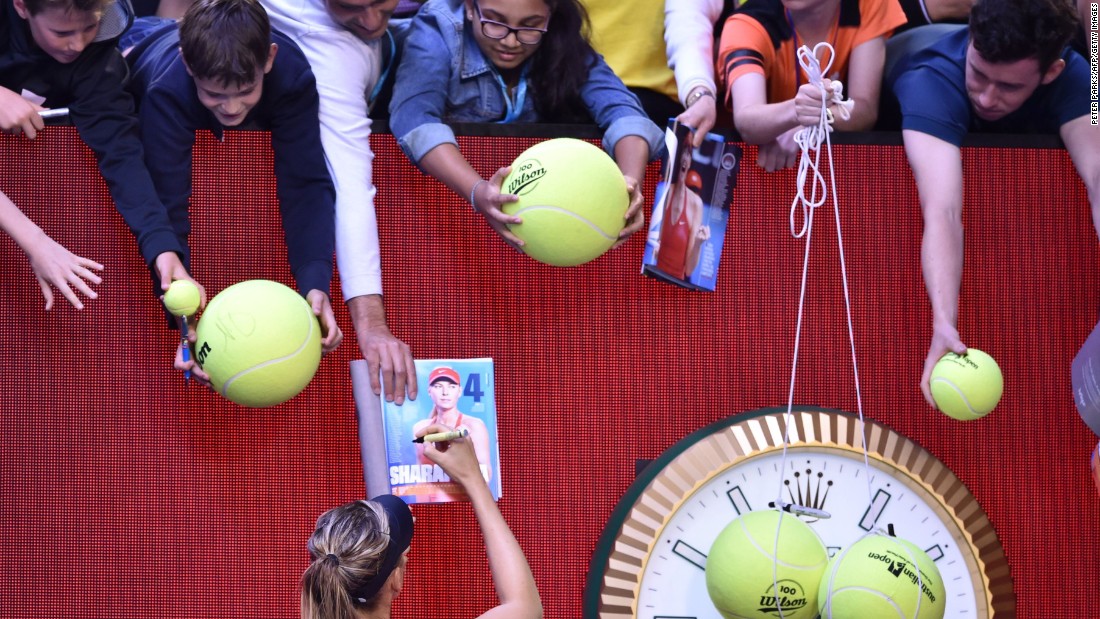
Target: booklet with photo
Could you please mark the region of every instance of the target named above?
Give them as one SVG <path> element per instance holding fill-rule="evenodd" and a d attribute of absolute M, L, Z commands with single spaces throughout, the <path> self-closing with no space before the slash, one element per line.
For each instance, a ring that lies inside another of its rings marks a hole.
<path fill-rule="evenodd" d="M 382 401 L 382 423 L 390 493 L 400 497 L 410 504 L 467 500 L 467 495 L 459 484 L 451 480 L 441 467 L 434 464 L 423 455 L 425 443 L 413 442 L 418 429 L 437 422 L 468 433 L 464 440 L 472 443 L 480 465 L 494 499 L 499 499 L 501 490 L 493 365 L 491 358 L 451 359 L 417 360 L 418 395 L 415 401 L 407 400 L 401 405 Z"/>
<path fill-rule="evenodd" d="M 692 148 L 693 130 L 673 119 L 666 130 L 666 144 L 669 157 L 663 165 L 662 180 L 658 183 L 642 266 L 643 274 L 692 290 L 713 291 L 716 285 L 718 268 L 728 223 L 730 206 L 742 155 L 741 146 L 727 142 L 722 136 L 708 132 L 699 148 Z"/>

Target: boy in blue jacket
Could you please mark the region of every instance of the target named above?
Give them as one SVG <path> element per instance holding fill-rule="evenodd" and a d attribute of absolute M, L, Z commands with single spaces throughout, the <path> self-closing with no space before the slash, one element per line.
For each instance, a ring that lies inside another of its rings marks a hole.
<path fill-rule="evenodd" d="M 132 230 L 141 230 L 138 240 L 143 257 L 158 272 L 164 290 L 173 279 L 188 278 L 176 255 L 180 248 L 167 221 L 148 216 L 162 208 L 143 160 L 143 153 L 132 99 L 125 89 L 127 67 L 116 47 L 118 38 L 133 20 L 128 0 L 0 0 L 0 131 L 24 134 L 32 140 L 45 125 L 40 113 L 43 109 L 69 107 L 71 120 L 85 143 L 90 147 L 118 210 Z M 98 280 L 79 270 L 63 278 L 89 294 L 76 279 Z M 65 285 L 60 279 L 51 278 L 51 283 Z"/>
<path fill-rule="evenodd" d="M 182 250 L 183 265 L 190 264 L 186 240 L 189 232 L 188 201 L 191 191 L 192 148 L 196 130 L 207 129 L 220 138 L 225 128 L 270 130 L 275 162 L 276 184 L 290 265 L 300 291 L 321 321 L 324 350 L 331 351 L 343 338 L 334 316 L 328 292 L 333 273 L 335 189 L 326 167 L 320 139 L 316 82 L 306 58 L 292 41 L 271 28 L 267 13 L 256 0 L 200 0 L 192 5 L 181 22 L 142 17 L 120 42 L 132 71 L 131 90 L 137 100 L 146 162 L 163 205 L 156 215 L 169 221 Z M 201 369 L 177 355 L 176 368 L 189 370 L 200 380 L 207 379 Z"/>

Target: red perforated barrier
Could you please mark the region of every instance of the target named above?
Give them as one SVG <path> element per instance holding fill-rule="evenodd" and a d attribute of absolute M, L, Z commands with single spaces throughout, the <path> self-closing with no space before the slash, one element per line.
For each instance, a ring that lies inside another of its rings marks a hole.
<path fill-rule="evenodd" d="M 30 269 L 12 240 L 0 237 L 0 613 L 4 617 L 296 617 L 298 576 L 306 564 L 305 541 L 319 512 L 364 493 L 347 362 L 360 355 L 352 338 L 326 359 L 312 385 L 291 403 L 269 410 L 243 410 L 184 380 L 169 367 L 177 336 L 166 328 L 135 245 L 110 202 L 91 155 L 71 129 L 49 129 L 34 141 L 0 136 L 0 187 L 63 245 L 108 265 L 99 298 L 79 313 L 63 302 L 47 315 Z M 503 486 L 502 510 L 526 551 L 549 618 L 578 618 L 590 555 L 612 509 L 634 477 L 636 459 L 652 458 L 690 432 L 733 413 L 786 403 L 803 245 L 787 231 L 794 173 L 766 174 L 746 164 L 736 194 L 716 294 L 686 292 L 639 276 L 642 236 L 595 262 L 572 270 L 542 266 L 510 250 L 453 194 L 412 167 L 389 136 L 374 136 L 386 303 L 392 328 L 421 357 L 492 357 L 496 359 Z M 992 520 L 1013 570 L 1019 617 L 1034 619 L 1100 617 L 1100 504 L 1088 470 L 1096 438 L 1078 418 L 1070 393 L 1069 362 L 1098 317 L 1097 245 L 1083 188 L 1064 151 L 965 149 L 967 244 L 960 326 L 965 342 L 990 352 L 1005 370 L 1006 394 L 998 410 L 984 421 L 963 424 L 927 410 L 916 387 L 930 334 L 930 315 L 919 268 L 921 222 L 913 184 L 901 147 L 836 146 L 844 229 L 865 411 L 934 452 L 963 480 Z M 223 144 L 205 135 L 196 148 L 194 274 L 213 293 L 243 278 L 266 277 L 291 283 L 274 198 L 269 142 L 263 134 L 229 133 Z M 469 618 L 496 603 L 484 553 L 468 504 L 416 506 L 417 530 L 404 591 L 395 605 L 395 617 Z M 795 401 L 855 411 L 832 213 L 819 212 Z M 513 138 L 462 138 L 459 143 L 486 176 L 536 140 Z M 350 336 L 351 324 L 340 303 L 337 316 Z M 656 168 L 651 167 L 645 195 L 651 199 Z"/>

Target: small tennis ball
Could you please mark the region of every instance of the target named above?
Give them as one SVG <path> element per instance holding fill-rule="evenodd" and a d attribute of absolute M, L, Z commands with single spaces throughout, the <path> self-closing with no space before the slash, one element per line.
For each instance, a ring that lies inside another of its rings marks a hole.
<path fill-rule="evenodd" d="M 821 581 L 818 599 L 822 619 L 943 619 L 946 607 L 945 587 L 937 567 L 927 554 L 908 541 L 881 535 L 870 535 L 857 541 L 832 559 Z"/>
<path fill-rule="evenodd" d="M 318 368 L 321 355 L 320 326 L 308 303 L 293 290 L 281 284 L 265 280 L 249 280 L 226 288 L 209 302 L 198 324 L 195 358 L 210 378 L 214 388 L 227 399 L 247 407 L 268 407 L 287 401 L 302 391 L 310 381 Z"/>
<path fill-rule="evenodd" d="M 554 266 L 574 266 L 594 260 L 613 246 L 625 224 L 624 218 L 629 202 L 629 195 L 623 174 L 612 159 L 601 149 L 584 141 L 568 138 L 558 138 L 541 142 L 524 151 L 511 166 L 511 172 L 502 184 L 502 193 L 518 195 L 519 201 L 504 205 L 503 212 L 523 218 L 522 224 L 509 224 L 509 229 L 524 241 L 523 251 L 535 260 Z"/>
<path fill-rule="evenodd" d="M 1003 377 L 1000 369 L 994 359 L 984 352 L 974 348 L 969 348 L 967 354 L 961 356 L 949 351 L 934 367 L 930 379 L 930 386 L 933 397 L 939 409 L 950 417 L 964 421 L 978 419 L 988 414 L 996 407 L 1003 393 Z"/>
<path fill-rule="evenodd" d="M 163 301 L 168 311 L 175 316 L 191 316 L 198 310 L 200 303 L 200 292 L 197 286 L 189 280 L 174 280 L 163 296 Z"/>
<path fill-rule="evenodd" d="M 819 583 L 828 561 L 827 551 L 816 532 L 793 515 L 783 513 L 781 524 L 779 510 L 747 512 L 727 525 L 714 541 L 707 558 L 705 576 L 708 593 L 717 610 L 726 619 L 776 619 L 781 611 L 784 619 L 814 619 L 818 614 L 817 598 Z M 778 530 L 778 549 L 776 553 L 776 534 Z"/>

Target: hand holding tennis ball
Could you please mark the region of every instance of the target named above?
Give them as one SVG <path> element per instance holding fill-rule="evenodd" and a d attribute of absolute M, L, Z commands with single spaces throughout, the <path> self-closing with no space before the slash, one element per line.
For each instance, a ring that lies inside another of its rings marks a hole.
<path fill-rule="evenodd" d="M 201 305 L 201 295 L 198 286 L 190 280 L 179 279 L 172 282 L 163 297 L 164 304 L 169 312 L 175 316 L 193 316 Z"/>
<path fill-rule="evenodd" d="M 527 255 L 540 262 L 554 266 L 575 266 L 594 260 L 623 240 L 622 233 L 626 227 L 631 233 L 641 228 L 644 218 L 640 209 L 642 197 L 636 181 L 626 178 L 613 159 L 598 147 L 578 139 L 556 138 L 537 143 L 518 156 L 500 190 L 519 199 L 502 205 L 501 210 L 513 219 L 506 222 L 510 235 L 523 241 L 518 244 Z"/>
<path fill-rule="evenodd" d="M 205 289 L 191 277 L 178 255 L 173 251 L 165 251 L 157 256 L 153 264 L 154 273 L 160 281 L 160 289 L 165 292 L 161 298 L 166 304 L 166 308 L 176 316 L 184 316 L 192 314 L 206 305 L 206 296 Z M 193 291 L 187 289 L 189 285 L 197 291 L 198 305 L 185 314 L 188 307 L 193 301 Z M 180 295 L 180 303 L 176 305 L 176 295 Z M 180 292 L 168 293 L 172 288 L 176 289 Z M 174 305 L 167 305 L 170 299 Z"/>
<path fill-rule="evenodd" d="M 931 392 L 930 381 L 933 369 L 943 356 L 951 351 L 961 356 L 967 352 L 967 347 L 962 341 L 959 333 L 955 325 L 946 321 L 935 321 L 930 344 L 925 358 L 920 385 L 923 396 L 929 407 L 939 410 L 939 408 Z"/>
<path fill-rule="evenodd" d="M 950 351 L 940 359 L 933 368 L 930 379 L 930 389 L 938 408 L 947 415 L 955 419 L 966 421 L 980 418 L 991 412 L 998 404 L 1003 393 L 1003 376 L 999 367 L 993 358 L 984 352 L 975 348 L 969 348 L 963 356 Z"/>

